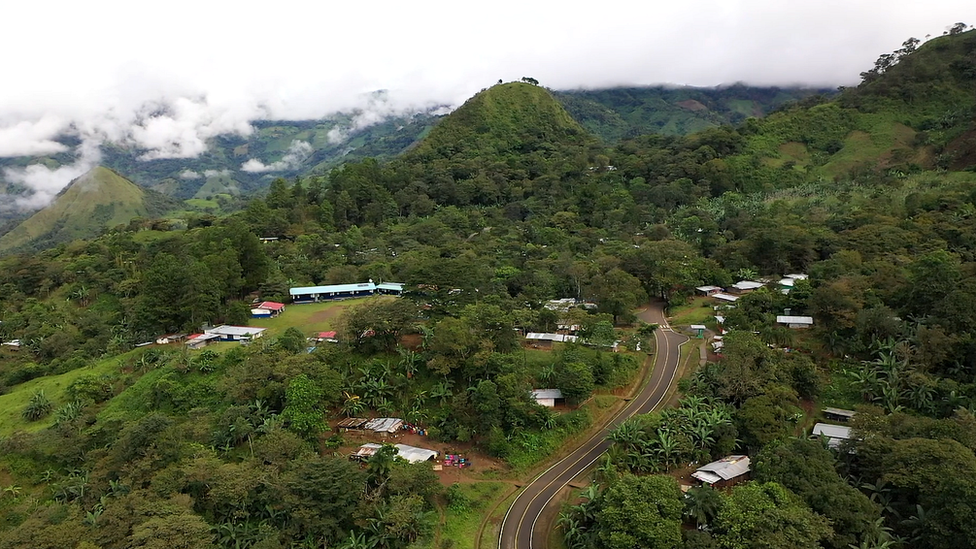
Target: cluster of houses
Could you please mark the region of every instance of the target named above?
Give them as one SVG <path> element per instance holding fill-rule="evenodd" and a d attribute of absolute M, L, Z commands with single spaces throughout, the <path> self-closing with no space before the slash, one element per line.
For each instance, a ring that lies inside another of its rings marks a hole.
<path fill-rule="evenodd" d="M 696 288 L 698 294 L 712 298 L 719 302 L 715 307 L 717 313 L 714 318 L 719 326 L 724 325 L 725 317 L 721 314 L 721 310 L 733 308 L 736 301 L 744 295 L 763 287 L 771 286 L 774 281 L 770 280 L 762 281 L 742 280 L 729 287 L 727 292 L 725 288 L 712 285 L 701 286 Z M 788 308 L 783 315 L 777 315 L 776 321 L 778 325 L 793 329 L 803 329 L 812 327 L 814 323 L 813 317 L 801 315 L 792 315 Z M 774 284 L 783 294 L 788 294 L 798 280 L 808 280 L 808 274 L 788 274 Z M 713 350 L 717 352 L 723 348 L 722 337 L 720 335 L 715 337 L 712 343 Z M 705 327 L 700 325 L 690 326 L 698 337 L 702 337 Z M 725 331 L 720 329 L 721 334 Z"/>
<path fill-rule="evenodd" d="M 721 287 L 712 285 L 701 286 L 696 288 L 697 293 L 725 302 L 734 303 L 743 295 L 751 292 L 763 287 L 774 287 L 784 294 L 788 294 L 793 288 L 795 284 L 798 280 L 807 280 L 809 275 L 803 274 L 788 274 L 774 284 L 774 280 L 764 280 L 760 281 L 746 280 L 742 280 L 737 282 L 727 289 Z"/>
<path fill-rule="evenodd" d="M 585 345 L 589 344 L 586 340 L 582 340 L 577 334 L 581 329 L 581 325 L 572 323 L 568 320 L 560 320 L 556 326 L 556 332 L 531 332 L 525 333 L 524 338 L 529 346 L 535 348 L 550 349 L 554 343 L 574 343 L 578 342 Z M 574 298 L 561 298 L 563 299 L 550 300 L 543 304 L 544 309 L 557 312 L 567 313 L 574 308 L 580 308 L 586 310 L 592 310 L 597 308 L 596 303 L 578 300 Z M 618 351 L 620 342 L 616 341 L 610 346 L 614 352 Z"/>
<path fill-rule="evenodd" d="M 405 423 L 402 419 L 389 417 L 371 418 L 358 418 L 352 417 L 341 420 L 336 426 L 338 430 L 346 432 L 357 432 L 363 434 L 371 434 L 385 439 L 395 435 L 401 431 L 408 430 L 414 433 L 418 432 L 416 428 Z M 397 451 L 397 456 L 411 463 L 417 463 L 436 460 L 440 455 L 438 451 L 402 444 L 393 444 Z M 385 445 L 378 443 L 364 443 L 348 457 L 352 460 L 363 462 L 367 461 Z"/>
<path fill-rule="evenodd" d="M 744 455 L 731 455 L 698 468 L 691 476 L 703 484 L 718 488 L 728 487 L 748 479 L 751 471 L 750 458 Z M 817 423 L 812 430 L 811 437 L 824 439 L 830 448 L 837 449 L 845 441 L 851 438 L 851 427 L 844 425 L 825 423 Z M 826 418 L 835 421 L 846 422 L 855 415 L 854 411 L 828 407 L 823 410 Z"/>
<path fill-rule="evenodd" d="M 290 293 L 293 303 L 308 303 L 368 296 L 373 295 L 402 295 L 404 285 L 400 283 L 375 283 L 371 280 L 367 283 L 291 288 Z M 169 334 L 161 336 L 155 340 L 156 344 L 163 345 L 172 343 L 183 342 L 191 349 L 198 349 L 216 341 L 232 341 L 247 342 L 261 337 L 266 329 L 258 327 L 224 325 L 204 330 L 201 334 Z M 272 301 L 263 301 L 253 305 L 250 310 L 252 318 L 274 318 L 285 312 L 286 304 Z M 318 333 L 309 338 L 310 342 L 318 343 L 325 342 L 337 342 L 337 333 L 332 331 Z M 19 340 L 3 344 L 19 346 Z"/>

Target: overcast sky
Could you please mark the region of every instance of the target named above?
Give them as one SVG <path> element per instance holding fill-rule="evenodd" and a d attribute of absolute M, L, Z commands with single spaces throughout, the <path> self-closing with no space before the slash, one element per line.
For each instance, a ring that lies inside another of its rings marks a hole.
<path fill-rule="evenodd" d="M 91 143 L 109 140 L 135 145 L 148 158 L 196 156 L 205 150 L 207 138 L 220 133 L 248 133 L 252 119 L 308 119 L 363 105 L 370 90 L 389 89 L 389 102 L 371 105 L 380 115 L 432 104 L 456 104 L 498 80 L 531 76 L 552 89 L 671 83 L 704 86 L 742 82 L 760 85 L 850 85 L 881 53 L 896 50 L 907 37 L 939 36 L 955 22 L 976 23 L 973 0 L 795 0 L 567 1 L 497 0 L 482 2 L 425 0 L 216 2 L 201 0 L 90 1 L 33 0 L 5 3 L 0 10 L 0 51 L 4 52 L 0 93 L 0 156 L 49 154 L 63 149 L 53 138 L 67 129 Z"/>

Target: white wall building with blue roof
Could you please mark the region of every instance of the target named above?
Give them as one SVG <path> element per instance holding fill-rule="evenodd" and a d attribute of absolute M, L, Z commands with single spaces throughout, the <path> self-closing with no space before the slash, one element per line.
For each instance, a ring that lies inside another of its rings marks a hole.
<path fill-rule="evenodd" d="M 404 285 L 400 283 L 386 283 L 374 284 L 371 279 L 368 283 L 342 284 L 291 288 L 289 292 L 293 303 L 311 303 L 324 301 L 362 297 L 378 294 L 398 296 L 402 294 Z"/>

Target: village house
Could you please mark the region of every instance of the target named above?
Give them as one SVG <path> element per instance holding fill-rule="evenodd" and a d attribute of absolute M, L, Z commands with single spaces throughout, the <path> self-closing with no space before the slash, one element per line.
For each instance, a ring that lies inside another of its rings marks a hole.
<path fill-rule="evenodd" d="M 731 455 L 701 467 L 691 475 L 703 483 L 716 488 L 722 488 L 730 486 L 748 479 L 750 471 L 750 457 L 742 455 Z"/>
<path fill-rule="evenodd" d="M 216 335 L 222 341 L 248 341 L 262 337 L 263 333 L 266 329 L 258 327 L 238 326 L 223 325 L 221 326 L 205 330 L 205 335 Z"/>
<path fill-rule="evenodd" d="M 167 335 L 161 336 L 155 340 L 155 343 L 159 345 L 165 345 L 171 343 L 179 342 L 183 341 L 187 339 L 187 334 L 169 334 Z"/>
<path fill-rule="evenodd" d="M 780 315 L 776 317 L 776 323 L 792 329 L 804 329 L 812 327 L 814 323 L 813 317 L 807 316 Z"/>
<path fill-rule="evenodd" d="M 399 296 L 403 294 L 404 283 L 386 283 L 374 284 L 371 279 L 368 283 L 344 284 L 291 288 L 289 292 L 293 303 L 310 303 L 324 301 L 346 299 L 376 295 L 386 295 Z"/>
<path fill-rule="evenodd" d="M 259 318 L 266 318 L 275 317 L 281 314 L 285 309 L 285 305 L 281 303 L 268 301 L 264 301 L 253 307 L 251 310 L 252 317 Z"/>
<path fill-rule="evenodd" d="M 823 410 L 825 417 L 830 420 L 848 422 L 856 413 L 855 411 L 830 407 L 825 407 Z"/>
<path fill-rule="evenodd" d="M 547 407 L 553 407 L 557 404 L 565 403 L 565 399 L 560 389 L 536 389 L 531 391 L 531 395 L 537 404 Z"/>
<path fill-rule="evenodd" d="M 16 350 L 20 349 L 21 345 L 21 339 L 13 339 L 8 341 L 3 342 L 1 345 L 8 348 Z"/>
<path fill-rule="evenodd" d="M 394 446 L 397 450 L 397 457 L 401 458 L 411 463 L 418 463 L 435 460 L 439 455 L 437 451 L 401 444 L 395 444 Z M 365 443 L 356 452 L 350 455 L 350 459 L 361 461 L 367 461 L 384 445 L 376 443 Z"/>
<path fill-rule="evenodd" d="M 308 339 L 315 341 L 317 343 L 325 342 L 334 343 L 338 343 L 338 335 L 336 331 L 326 331 L 324 332 L 317 332 L 313 337 Z"/>
<path fill-rule="evenodd" d="M 716 293 L 722 292 L 723 288 L 717 286 L 709 285 L 704 286 L 696 287 L 696 291 L 702 295 L 706 296 L 710 296 Z"/>
<path fill-rule="evenodd" d="M 825 423 L 817 423 L 813 428 L 811 437 L 826 437 L 829 448 L 837 448 L 845 441 L 851 438 L 851 427 L 847 426 L 829 424 Z"/>
<path fill-rule="evenodd" d="M 730 287 L 730 291 L 735 294 L 743 294 L 751 292 L 764 286 L 764 284 L 760 282 L 744 280 L 738 282 L 734 284 Z"/>
<path fill-rule="evenodd" d="M 578 340 L 578 336 L 554 333 L 531 333 L 526 334 L 525 339 L 531 343 L 535 347 L 550 348 L 554 342 L 565 343 L 575 342 Z"/>

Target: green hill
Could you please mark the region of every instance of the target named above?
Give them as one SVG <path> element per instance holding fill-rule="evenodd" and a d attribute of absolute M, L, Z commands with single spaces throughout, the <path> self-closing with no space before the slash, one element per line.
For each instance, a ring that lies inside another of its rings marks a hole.
<path fill-rule="evenodd" d="M 976 166 L 976 126 L 976 31 L 933 39 L 914 50 L 890 53 L 897 61 L 881 70 L 862 73 L 864 80 L 858 87 L 845 89 L 835 98 L 814 97 L 759 119 L 750 119 L 735 129 L 714 129 L 663 145 L 671 152 L 657 158 L 655 137 L 644 137 L 622 147 L 627 151 L 639 149 L 644 162 L 650 162 L 652 175 L 670 177 L 680 169 L 692 180 L 710 185 L 714 194 L 728 189 L 743 192 L 768 191 L 807 183 L 860 178 L 882 174 L 894 176 L 934 169 L 966 170 Z M 699 164 L 699 168 L 677 165 L 688 160 Z"/>
<path fill-rule="evenodd" d="M 545 88 L 525 83 L 513 82 L 494 86 L 477 94 L 440 122 L 406 157 L 410 159 L 431 160 L 437 158 L 470 157 L 490 155 L 525 154 L 548 149 L 555 143 L 566 145 L 582 145 L 592 140 L 585 130 Z"/>
<path fill-rule="evenodd" d="M 99 166 L 70 183 L 51 204 L 22 222 L 0 238 L 0 252 L 46 247 L 57 243 L 95 236 L 103 229 L 128 222 L 135 217 L 150 217 L 158 215 L 167 209 L 168 201 L 156 193 L 143 189 L 108 168 Z"/>

